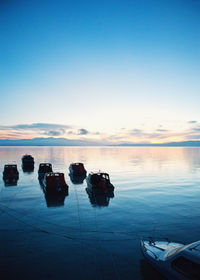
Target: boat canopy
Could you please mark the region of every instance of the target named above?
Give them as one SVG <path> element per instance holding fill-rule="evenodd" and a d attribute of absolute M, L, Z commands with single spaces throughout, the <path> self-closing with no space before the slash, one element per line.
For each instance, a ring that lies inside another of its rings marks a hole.
<path fill-rule="evenodd" d="M 74 171 L 81 172 L 85 171 L 85 169 L 83 163 L 72 163 L 71 166 Z"/>
<path fill-rule="evenodd" d="M 64 177 L 64 173 L 56 173 L 50 172 L 52 173 L 47 173 L 45 178 L 46 180 L 46 186 L 49 187 L 62 186 L 66 185 L 65 179 Z"/>
<path fill-rule="evenodd" d="M 45 173 L 52 172 L 52 164 L 48 163 L 42 163 L 39 165 L 39 169 L 38 172 L 41 173 Z"/>
<path fill-rule="evenodd" d="M 17 170 L 17 165 L 15 164 L 11 164 L 13 165 L 5 165 L 4 167 L 4 171 L 15 170 Z"/>
<path fill-rule="evenodd" d="M 97 184 L 103 179 L 104 179 L 108 182 L 110 182 L 109 175 L 106 173 L 93 173 L 95 174 L 91 174 L 91 183 L 93 184 Z"/>
<path fill-rule="evenodd" d="M 33 160 L 33 157 L 30 155 L 24 155 L 22 158 L 22 160 Z"/>

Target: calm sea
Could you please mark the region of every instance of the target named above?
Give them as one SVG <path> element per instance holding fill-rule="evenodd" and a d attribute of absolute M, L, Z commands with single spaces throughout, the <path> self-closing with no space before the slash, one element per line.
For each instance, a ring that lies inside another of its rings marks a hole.
<path fill-rule="evenodd" d="M 0 268 L 2 279 L 49 279 L 54 280 L 67 279 L 71 280 L 76 279 L 99 280 L 164 279 L 146 263 L 140 251 L 140 238 L 151 236 L 158 239 L 166 237 L 174 241 L 187 242 L 195 241 L 200 239 L 200 148 L 122 147 L 0 147 L 0 248 Z M 86 180 L 81 184 L 73 184 L 68 175 L 68 167 L 71 162 L 83 162 L 88 172 L 101 170 L 109 173 L 111 181 L 115 187 L 114 197 L 94 197 L 86 191 Z M 63 199 L 47 200 L 38 181 L 38 165 L 42 162 L 48 162 L 52 163 L 54 171 L 63 172 L 69 188 L 69 195 Z M 19 179 L 16 186 L 5 186 L 2 178 L 3 166 L 8 163 L 14 163 L 18 165 Z M 26 153 L 31 154 L 35 160 L 35 168 L 33 173 L 23 173 L 21 166 L 21 157 Z"/>

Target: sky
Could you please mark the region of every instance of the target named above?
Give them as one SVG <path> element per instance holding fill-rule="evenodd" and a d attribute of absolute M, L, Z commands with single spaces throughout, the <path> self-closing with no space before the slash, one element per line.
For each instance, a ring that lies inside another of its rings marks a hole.
<path fill-rule="evenodd" d="M 200 0 L 194 0 L 90 0 L 75 0 L 71 1 L 63 0 L 0 0 L 0 98 L 1 102 L 0 125 L 0 139 L 28 139 L 36 137 L 65 137 L 71 139 L 92 139 L 99 142 L 126 143 L 160 143 L 173 141 L 200 140 L 200 78 Z"/>

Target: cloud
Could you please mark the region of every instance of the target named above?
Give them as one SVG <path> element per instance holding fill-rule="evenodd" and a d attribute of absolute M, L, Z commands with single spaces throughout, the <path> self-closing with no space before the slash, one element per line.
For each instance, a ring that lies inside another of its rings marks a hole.
<path fill-rule="evenodd" d="M 90 132 L 89 131 L 83 128 L 82 128 L 78 130 L 78 135 L 86 135 Z"/>
<path fill-rule="evenodd" d="M 187 136 L 187 140 L 199 140 L 200 138 L 200 134 L 196 134 L 194 135 L 189 135 Z"/>
<path fill-rule="evenodd" d="M 170 130 L 164 129 L 158 129 L 155 131 L 162 132 L 168 132 Z"/>
<path fill-rule="evenodd" d="M 30 124 L 21 124 L 6 126 L 0 126 L 0 138 L 3 137 L 5 138 L 6 136 L 10 138 L 12 137 L 11 134 L 12 132 L 13 138 L 23 138 L 40 137 L 41 135 L 54 137 L 65 136 L 69 135 L 71 137 L 69 138 L 80 139 L 80 136 L 89 135 L 89 134 L 93 135 L 93 134 L 96 135 L 96 131 L 95 133 L 90 133 L 87 129 L 83 128 L 79 128 L 75 126 L 67 125 L 63 124 L 47 123 L 34 123 Z"/>
<path fill-rule="evenodd" d="M 193 132 L 199 132 L 200 131 L 200 127 L 195 127 L 191 129 Z"/>
<path fill-rule="evenodd" d="M 65 130 L 63 129 L 59 129 L 61 130 L 51 130 L 45 133 L 45 135 L 52 136 L 60 136 L 65 134 Z"/>
<path fill-rule="evenodd" d="M 191 124 L 197 123 L 197 121 L 193 120 L 187 122 Z"/>
<path fill-rule="evenodd" d="M 134 136 L 139 138 L 143 137 L 141 138 L 150 138 L 148 139 L 157 138 L 164 138 L 167 136 L 163 136 L 163 134 L 155 132 L 146 132 L 142 130 L 138 129 L 134 129 L 132 130 L 128 133 L 130 137 L 131 136 Z"/>
<path fill-rule="evenodd" d="M 130 134 L 133 135 L 139 135 L 143 134 L 143 131 L 139 129 L 134 129 L 130 131 Z"/>
<path fill-rule="evenodd" d="M 34 123 L 30 124 L 22 124 L 7 126 L 0 126 L 0 137 L 6 137 L 11 138 L 13 134 L 13 138 L 22 138 L 27 137 L 25 138 L 37 137 L 42 135 L 53 136 L 60 136 L 65 134 L 67 129 L 71 129 L 71 126 L 67 125 L 51 123 Z"/>
<path fill-rule="evenodd" d="M 71 126 L 61 124 L 47 123 L 34 123 L 30 124 L 19 124 L 14 126 L 10 126 L 10 128 L 17 129 L 29 129 L 44 130 L 61 129 L 67 129 L 71 127 Z"/>
<path fill-rule="evenodd" d="M 124 126 L 123 129 L 119 127 L 118 131 L 108 133 L 106 132 L 90 131 L 82 127 L 51 123 L 42 123 L 22 124 L 7 126 L 0 126 L 0 139 L 29 139 L 42 136 L 45 137 L 66 137 L 72 140 L 90 139 L 93 141 L 99 141 L 103 143 L 112 144 L 110 143 L 117 144 L 122 142 L 143 143 L 147 143 L 177 141 L 183 141 L 187 139 L 199 139 L 200 124 L 195 121 L 189 121 L 194 123 L 194 125 L 178 131 L 169 130 L 165 129 L 160 125 L 156 128 L 151 130 L 141 129 L 141 127 L 130 129 L 126 129 Z"/>
<path fill-rule="evenodd" d="M 11 129 L 18 130 L 49 130 L 64 129 L 68 129 L 72 127 L 68 125 L 59 124 L 49 123 L 33 123 L 31 124 L 21 124 L 9 126 L 0 126 L 0 129 L 3 130 Z"/>

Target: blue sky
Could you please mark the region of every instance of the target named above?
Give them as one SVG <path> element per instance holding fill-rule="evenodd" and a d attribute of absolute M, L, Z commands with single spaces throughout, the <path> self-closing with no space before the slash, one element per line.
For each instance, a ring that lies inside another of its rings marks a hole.
<path fill-rule="evenodd" d="M 158 142 L 164 142 L 170 140 L 184 140 L 191 139 L 192 132 L 199 130 L 200 112 L 199 108 L 200 100 L 200 88 L 199 84 L 200 68 L 200 1 L 172 0 L 155 1 L 151 0 L 139 1 L 116 1 L 67 1 L 9 0 L 0 2 L 0 72 L 1 124 L 0 138 L 21 138 L 42 135 L 46 136 L 51 135 L 75 138 L 85 137 L 107 141 Z M 55 126 L 44 130 L 32 127 L 37 123 L 58 125 L 62 131 L 54 130 Z M 17 125 L 28 125 L 22 128 L 15 130 Z M 81 129 L 85 129 L 88 133 L 80 134 Z"/>

